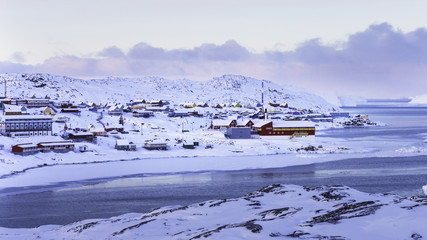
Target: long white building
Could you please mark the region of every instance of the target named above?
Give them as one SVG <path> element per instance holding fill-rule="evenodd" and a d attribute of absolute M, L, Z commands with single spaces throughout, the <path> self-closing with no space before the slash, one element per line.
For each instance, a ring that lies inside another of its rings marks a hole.
<path fill-rule="evenodd" d="M 43 115 L 4 115 L 0 117 L 0 133 L 4 135 L 12 137 L 39 136 L 45 136 L 52 135 L 52 117 Z"/>

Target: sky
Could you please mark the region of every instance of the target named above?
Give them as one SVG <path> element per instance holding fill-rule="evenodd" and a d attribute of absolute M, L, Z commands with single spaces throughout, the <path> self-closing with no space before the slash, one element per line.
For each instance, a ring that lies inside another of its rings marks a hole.
<path fill-rule="evenodd" d="M 390 98 L 409 97 L 427 93 L 427 13 L 427 1 L 409 0 L 405 1 L 399 0 L 354 1 L 346 0 L 264 0 L 260 1 L 246 0 L 219 0 L 215 1 L 195 0 L 124 0 L 120 1 L 106 0 L 0 0 L 0 72 L 47 73 L 74 77 L 89 78 L 112 76 L 159 76 L 172 79 L 187 78 L 194 80 L 205 80 L 226 74 L 236 74 L 269 80 L 281 84 L 296 85 L 322 95 L 353 95 L 374 98 Z"/>

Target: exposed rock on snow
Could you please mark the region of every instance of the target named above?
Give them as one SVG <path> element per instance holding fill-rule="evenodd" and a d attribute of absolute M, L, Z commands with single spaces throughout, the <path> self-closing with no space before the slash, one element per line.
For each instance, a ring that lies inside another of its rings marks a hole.
<path fill-rule="evenodd" d="M 270 185 L 240 198 L 217 200 L 213 200 L 187 206 L 168 207 L 157 209 L 145 214 L 128 214 L 108 219 L 97 219 L 87 220 L 63 226 L 44 226 L 33 229 L 10 229 L 0 228 L 0 236 L 5 239 L 187 239 L 267 239 L 272 238 L 289 239 L 293 238 L 306 239 L 420 239 L 427 234 L 425 226 L 425 217 L 427 213 L 427 197 L 420 197 L 404 198 L 396 195 L 386 194 L 369 194 L 360 192 L 348 187 L 340 186 L 303 187 L 292 185 Z"/>

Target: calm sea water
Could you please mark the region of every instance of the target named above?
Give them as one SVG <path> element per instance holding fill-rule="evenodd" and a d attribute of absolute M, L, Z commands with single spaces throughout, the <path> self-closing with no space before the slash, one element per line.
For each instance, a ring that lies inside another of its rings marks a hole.
<path fill-rule="evenodd" d="M 324 185 L 346 185 L 365 192 L 375 193 L 388 192 L 407 196 L 423 194 L 421 187 L 427 183 L 427 156 L 417 156 L 415 157 L 403 157 L 352 159 L 300 166 L 270 169 L 213 172 L 191 173 L 184 174 L 149 176 L 139 175 L 108 179 L 86 183 L 72 183 L 73 187 L 64 187 L 59 190 L 47 187 L 41 192 L 33 192 L 14 194 L 0 197 L 0 226 L 7 227 L 34 227 L 46 224 L 65 224 L 84 219 L 93 218 L 104 218 L 131 212 L 145 212 L 157 207 L 172 205 L 185 205 L 211 199 L 218 199 L 239 197 L 256 190 L 266 185 L 277 183 L 286 184 L 295 184 L 307 186 Z M 392 109 L 345 109 L 353 112 L 369 114 L 372 120 L 390 123 L 390 126 L 378 128 L 363 128 L 334 130 L 326 131 L 323 136 L 342 138 L 353 138 L 367 136 L 374 136 L 389 139 L 406 137 L 412 139 L 422 139 L 427 133 L 427 109 Z M 16 189 L 17 193 L 23 190 Z"/>

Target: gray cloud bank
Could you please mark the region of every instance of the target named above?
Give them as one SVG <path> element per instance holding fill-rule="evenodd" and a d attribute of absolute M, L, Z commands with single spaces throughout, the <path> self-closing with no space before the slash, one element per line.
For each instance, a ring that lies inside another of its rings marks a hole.
<path fill-rule="evenodd" d="M 115 46 L 106 48 L 96 53 L 94 57 L 60 56 L 52 57 L 37 65 L 26 65 L 7 62 L 0 62 L 0 72 L 21 72 L 30 73 L 39 72 L 79 77 L 120 76 L 139 76 L 156 75 L 166 77 L 180 78 L 205 79 L 225 74 L 239 74 L 286 84 L 291 84 L 322 92 L 332 92 L 373 97 L 390 97 L 411 96 L 427 93 L 427 29 L 421 28 L 405 34 L 386 23 L 371 26 L 364 31 L 350 35 L 346 41 L 339 44 L 332 45 L 324 44 L 318 39 L 313 39 L 303 43 L 292 51 L 267 51 L 260 53 L 254 53 L 232 40 L 228 41 L 221 45 L 206 44 L 190 49 L 181 49 L 167 50 L 162 48 L 154 47 L 142 42 L 135 45 L 129 50 L 125 51 Z"/>

